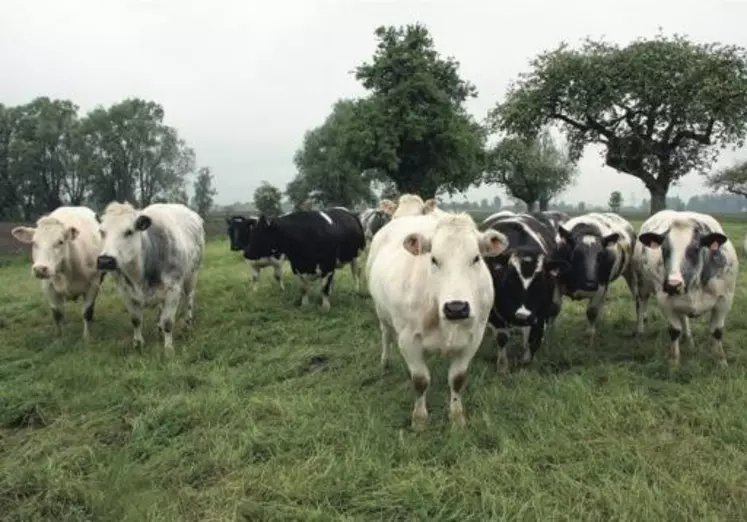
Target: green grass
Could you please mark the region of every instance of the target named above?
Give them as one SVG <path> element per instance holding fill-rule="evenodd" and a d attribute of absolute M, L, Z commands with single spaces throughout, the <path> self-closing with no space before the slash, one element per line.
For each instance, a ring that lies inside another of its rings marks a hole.
<path fill-rule="evenodd" d="M 248 269 L 221 240 L 210 242 L 198 289 L 196 327 L 187 332 L 178 321 L 175 333 L 177 358 L 164 363 L 155 329 L 155 309 L 146 313 L 144 354 L 131 351 L 131 324 L 110 280 L 98 302 L 91 346 L 82 347 L 79 304 L 69 304 L 63 338 L 54 338 L 51 316 L 23 258 L 0 268 L 0 519 L 4 521 L 67 520 L 123 521 L 312 520 L 557 520 L 696 521 L 743 520 L 747 505 L 747 275 L 743 275 L 724 339 L 730 367 L 719 372 L 710 353 L 706 317 L 693 321 L 697 352 L 682 344 L 682 368 L 670 372 L 665 357 L 668 341 L 666 326 L 652 302 L 648 332 L 643 339 L 633 340 L 634 305 L 622 281 L 615 284 L 603 318 L 600 346 L 586 347 L 584 305 L 565 301 L 562 314 L 532 368 L 501 377 L 495 374 L 493 349 L 486 343 L 471 364 L 464 402 L 469 423 L 465 430 L 452 429 L 448 420 L 447 361 L 433 355 L 429 360 L 434 382 L 429 391 L 430 426 L 423 434 L 409 429 L 413 395 L 404 363 L 396 352 L 389 372 L 379 373 L 379 333 L 369 297 L 354 293 L 348 269 L 341 271 L 328 316 L 320 313 L 317 299 L 304 311 L 294 305 L 299 287 L 288 273 L 286 294 L 282 296 L 266 271 L 256 295 L 248 289 Z M 746 225 L 728 224 L 728 232 L 740 249 Z M 518 349 L 521 335 L 515 334 L 510 345 Z"/>

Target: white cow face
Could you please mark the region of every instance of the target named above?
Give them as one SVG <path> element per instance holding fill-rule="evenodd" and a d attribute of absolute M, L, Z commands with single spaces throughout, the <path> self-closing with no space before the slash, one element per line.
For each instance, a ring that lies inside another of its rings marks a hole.
<path fill-rule="evenodd" d="M 124 213 L 105 213 L 101 220 L 100 230 L 103 246 L 97 262 L 99 270 L 117 270 L 132 263 L 142 255 L 142 239 L 141 234 L 151 226 L 151 218 L 136 211 Z"/>
<path fill-rule="evenodd" d="M 54 277 L 61 268 L 64 261 L 67 256 L 69 244 L 77 238 L 79 234 L 78 229 L 71 226 L 65 227 L 63 223 L 53 218 L 41 218 L 36 227 L 15 227 L 11 232 L 16 239 L 23 243 L 32 244 L 32 274 L 39 279 L 46 279 Z"/>
<path fill-rule="evenodd" d="M 480 294 L 486 291 L 484 275 L 488 275 L 488 288 L 491 284 L 486 266 L 482 258 L 497 256 L 509 246 L 506 236 L 494 230 L 489 230 L 481 233 L 475 227 L 473 222 L 468 222 L 460 216 L 451 216 L 440 221 L 432 237 L 428 238 L 419 233 L 409 234 L 403 242 L 405 249 L 413 255 L 428 255 L 430 259 L 429 266 L 431 283 L 435 291 L 440 318 L 451 321 L 472 319 L 484 299 Z"/>

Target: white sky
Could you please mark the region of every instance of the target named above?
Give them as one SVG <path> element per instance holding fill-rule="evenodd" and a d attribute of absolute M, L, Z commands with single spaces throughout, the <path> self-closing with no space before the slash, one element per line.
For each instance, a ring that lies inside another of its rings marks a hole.
<path fill-rule="evenodd" d="M 0 0 L 0 102 L 11 105 L 24 103 L 39 95 L 71 99 L 85 110 L 136 96 L 160 102 L 165 107 L 167 123 L 174 126 L 195 150 L 200 164 L 211 166 L 217 181 L 218 203 L 249 200 L 255 187 L 264 179 L 283 188 L 296 172 L 291 159 L 306 130 L 322 123 L 336 99 L 365 93 L 349 72 L 363 61 L 369 61 L 375 49 L 374 27 L 421 22 L 429 26 L 439 53 L 455 56 L 461 63 L 462 76 L 477 85 L 480 97 L 468 106 L 480 121 L 503 96 L 510 81 L 527 68 L 530 58 L 564 40 L 575 44 L 586 35 L 624 43 L 638 36 L 652 36 L 660 25 L 667 33 L 678 32 L 701 41 L 716 41 L 747 46 L 747 0 L 647 0 L 532 0 L 388 1 L 318 0 Z M 647 193 L 639 180 L 603 167 L 597 153 L 589 149 L 580 163 L 579 181 L 560 199 L 605 203 L 611 190 L 621 190 L 627 201 L 633 193 L 638 200 Z M 671 192 L 686 199 L 702 190 L 699 176 L 691 173 Z M 503 195 L 495 186 L 469 191 L 470 198 Z M 719 164 L 729 164 L 747 154 L 724 152 Z"/>

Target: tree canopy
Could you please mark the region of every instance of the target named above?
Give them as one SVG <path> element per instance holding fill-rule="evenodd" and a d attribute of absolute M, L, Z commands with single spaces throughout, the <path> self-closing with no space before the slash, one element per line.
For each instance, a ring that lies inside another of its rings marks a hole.
<path fill-rule="evenodd" d="M 747 197 L 747 161 L 743 161 L 731 166 L 720 170 L 708 176 L 706 185 L 715 190 L 722 190 L 737 195 Z"/>
<path fill-rule="evenodd" d="M 679 35 L 671 37 L 658 35 L 652 39 L 635 41 L 624 47 L 600 41 L 585 40 L 578 50 L 564 43 L 554 50 L 540 54 L 531 63 L 531 71 L 522 75 L 510 88 L 505 101 L 497 105 L 490 115 L 491 128 L 523 135 L 533 135 L 548 122 L 560 123 L 567 133 L 572 155 L 578 158 L 587 144 L 598 143 L 604 147 L 606 165 L 639 178 L 651 192 L 651 212 L 664 208 L 667 191 L 672 183 L 691 171 L 703 172 L 712 165 L 720 149 L 729 145 L 742 146 L 747 128 L 747 54 L 743 48 L 715 43 L 696 44 Z"/>
<path fill-rule="evenodd" d="M 281 208 L 282 194 L 278 188 L 268 182 L 263 180 L 260 186 L 255 189 L 253 200 L 254 199 L 254 207 L 261 213 L 267 216 L 276 216 L 280 214 L 282 210 Z"/>
<path fill-rule="evenodd" d="M 518 136 L 510 136 L 499 142 L 489 155 L 485 181 L 503 185 L 511 197 L 522 201 L 526 204 L 529 211 L 533 211 L 538 201 L 542 210 L 546 210 L 550 200 L 564 191 L 573 181 L 576 174 L 575 166 L 565 150 L 558 146 L 546 128 L 540 134 L 533 138 Z"/>

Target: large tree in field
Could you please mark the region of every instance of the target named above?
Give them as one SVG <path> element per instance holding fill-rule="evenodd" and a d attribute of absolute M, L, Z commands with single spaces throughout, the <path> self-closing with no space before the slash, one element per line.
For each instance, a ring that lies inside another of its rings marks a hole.
<path fill-rule="evenodd" d="M 374 198 L 371 189 L 371 176 L 363 172 L 346 150 L 347 141 L 356 137 L 352 136 L 356 106 L 359 102 L 351 100 L 341 100 L 334 104 L 332 112 L 322 125 L 306 133 L 301 148 L 294 154 L 294 162 L 307 190 L 306 196 L 312 195 L 313 199 L 324 206 L 339 205 L 351 208 L 359 202 L 371 202 Z"/>
<path fill-rule="evenodd" d="M 359 66 L 354 73 L 371 95 L 355 105 L 357 127 L 349 131 L 348 151 L 360 170 L 374 171 L 395 183 L 399 192 L 413 192 L 425 197 L 433 197 L 439 191 L 451 192 L 466 189 L 481 177 L 483 162 L 484 131 L 465 110 L 464 101 L 477 95 L 475 87 L 459 77 L 459 63 L 452 58 L 442 58 L 435 49 L 433 40 L 425 26 L 417 24 L 404 27 L 379 27 L 374 31 L 379 43 L 372 60 Z"/>
<path fill-rule="evenodd" d="M 722 190 L 737 195 L 747 197 L 747 161 L 743 161 L 730 167 L 724 168 L 708 176 L 706 185 L 715 190 Z"/>
<path fill-rule="evenodd" d="M 201 167 L 198 171 L 193 186 L 194 193 L 192 202 L 192 206 L 201 217 L 206 217 L 213 205 L 214 198 L 217 192 L 213 185 L 214 178 L 209 167 Z"/>
<path fill-rule="evenodd" d="M 504 102 L 499 104 L 490 114 L 493 128 L 523 135 L 532 134 L 549 121 L 560 123 L 567 132 L 572 153 L 578 158 L 587 144 L 596 143 L 603 145 L 606 165 L 640 179 L 651 193 L 651 213 L 665 208 L 667 192 L 672 184 L 691 171 L 704 172 L 715 161 L 720 149 L 730 145 L 742 146 L 747 128 L 747 56 L 743 48 L 718 44 L 695 44 L 680 36 L 666 37 L 659 35 L 649 40 L 637 40 L 624 47 L 588 40 L 577 50 L 563 44 L 554 51 L 543 53 L 531 62 L 532 70 L 511 86 Z"/>
<path fill-rule="evenodd" d="M 278 188 L 268 182 L 263 180 L 260 186 L 256 188 L 253 197 L 253 202 L 256 209 L 262 214 L 269 216 L 278 216 L 281 212 L 281 206 L 282 194 Z"/>
<path fill-rule="evenodd" d="M 489 153 L 484 181 L 503 185 L 510 196 L 525 203 L 529 211 L 535 211 L 538 202 L 541 210 L 547 210 L 550 200 L 564 191 L 573 181 L 577 172 L 574 164 L 566 151 L 556 144 L 546 128 L 540 134 L 532 138 L 512 136 L 505 138 Z"/>

